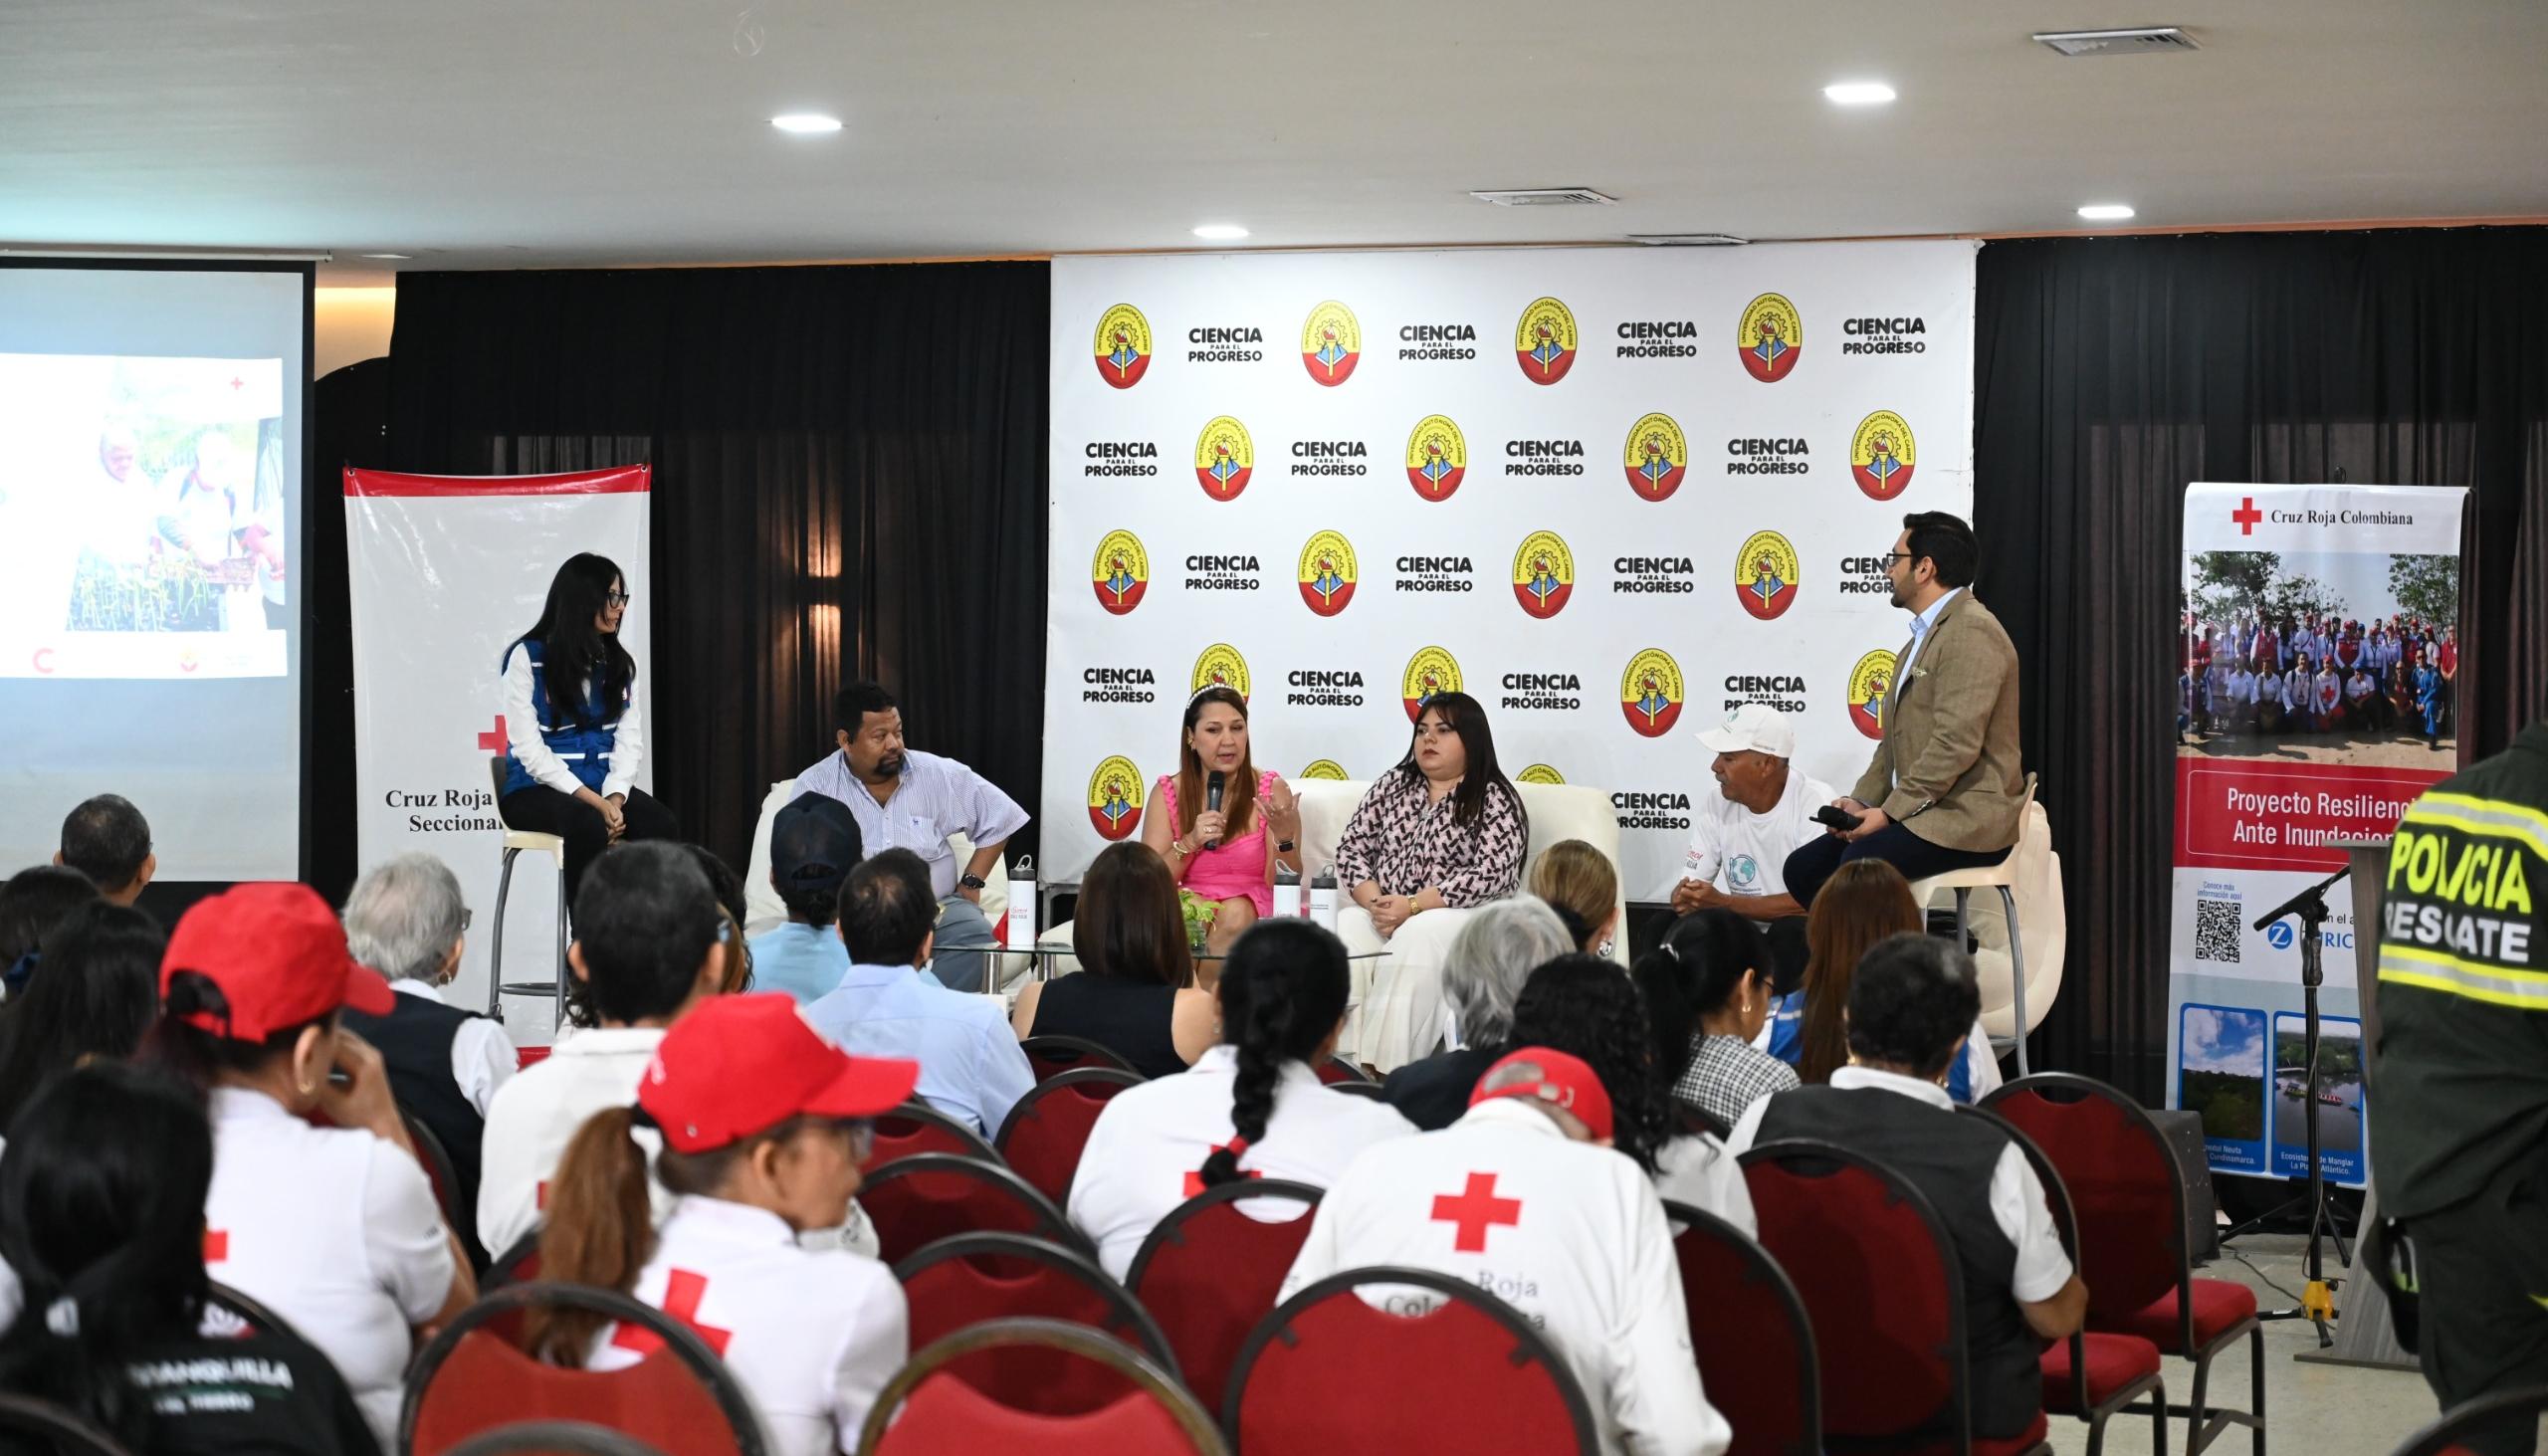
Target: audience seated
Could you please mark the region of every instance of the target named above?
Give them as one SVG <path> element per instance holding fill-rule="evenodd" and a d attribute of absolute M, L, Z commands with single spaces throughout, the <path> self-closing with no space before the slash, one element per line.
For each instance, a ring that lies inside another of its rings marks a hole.
<path fill-rule="evenodd" d="M 1660 1196 L 1712 1213 L 1751 1233 L 1758 1229 L 1747 1186 L 1733 1158 L 1714 1136 L 1682 1131 L 1670 1110 L 1666 1087 L 1652 1058 L 1653 1041 L 1637 982 L 1604 959 L 1580 952 L 1561 956 L 1531 974 L 1517 1003 L 1512 1032 L 1513 1044 L 1555 1049 L 1586 1063 L 1601 1081 L 1613 1119 L 1610 1144 L 1656 1183 Z"/>
<path fill-rule="evenodd" d="M 714 998 L 667 1032 L 631 1108 L 610 1108 L 587 1121 L 567 1148 L 541 1245 L 542 1277 L 628 1293 L 696 1329 L 724 1360 L 759 1411 L 775 1456 L 851 1451 L 878 1392 L 908 1358 L 908 1309 L 890 1269 L 862 1254 L 801 1248 L 799 1236 L 838 1228 L 846 1221 L 872 1142 L 872 1119 L 912 1096 L 920 1069 L 909 1061 L 851 1057 L 820 1038 L 783 993 Z M 526 1333 L 533 1352 L 555 1362 L 597 1369 L 625 1368 L 652 1352 L 654 1340 L 585 1312 L 535 1311 Z M 658 1232 L 650 1210 L 628 1193 L 645 1175 L 649 1154 L 631 1136 L 640 1119 L 661 1132 L 661 1150 L 651 1157 L 655 1179 L 678 1197 Z"/>
<path fill-rule="evenodd" d="M 1728 1130 L 1757 1099 L 1800 1085 L 1795 1068 L 1752 1045 L 1769 1016 L 1775 972 L 1770 947 L 1748 919 L 1722 907 L 1694 913 L 1676 924 L 1661 946 L 1638 959 L 1634 973 L 1644 995 L 1654 1041 L 1657 1079 L 1676 1099 Z"/>
<path fill-rule="evenodd" d="M 1828 1082 L 1782 1093 L 1753 1106 L 1728 1142 L 1738 1151 L 1783 1139 L 1818 1140 L 1863 1152 L 1902 1173 L 1930 1199 L 1954 1240 L 1963 1272 L 1975 1436 L 2008 1440 L 2022 1433 L 2042 1409 L 2039 1357 L 2044 1341 L 2064 1339 L 2080 1327 L 2088 1297 L 2058 1239 L 2041 1185 L 2021 1149 L 1991 1120 L 1956 1115 L 1944 1085 L 1978 1013 L 1979 993 L 1970 956 L 1940 938 L 1906 932 L 1879 941 L 1857 962 L 1845 1012 L 1851 1064 L 1835 1069 Z M 1842 876 L 1870 861 L 1844 866 L 1814 906 L 1817 915 Z"/>
<path fill-rule="evenodd" d="M 1661 1202 L 1636 1164 L 1611 1152 L 1613 1110 L 1600 1078 L 1582 1061 L 1553 1048 L 1525 1045 L 1496 1063 L 1478 1085 L 1471 1111 L 1448 1129 L 1384 1143 L 1363 1151 L 1332 1184 L 1280 1293 L 1286 1299 L 1332 1274 L 1375 1265 L 1437 1271 L 1508 1301 L 1555 1346 L 1592 1405 L 1602 1452 L 1657 1456 L 1715 1456 L 1730 1444 L 1728 1423 L 1707 1403 L 1694 1362 L 1679 1272 Z M 1590 960 L 1595 972 L 1620 980 L 1616 969 Z M 1390 1295 L 1392 1310 L 1412 1301 L 1400 1291 Z"/>
<path fill-rule="evenodd" d="M 1773 1056 L 1796 1065 L 1802 1083 L 1821 1085 L 1849 1059 L 1844 1011 L 1849 999 L 1852 971 L 1867 949 L 1890 936 L 1924 932 L 1927 920 L 1899 871 L 1882 861 L 1853 861 L 1834 874 L 1817 896 L 1807 922 L 1808 958 L 1804 984 L 1775 1003 L 1765 1048 Z M 1953 1101 L 1974 1104 L 2003 1084 L 2000 1068 L 1978 1014 L 1946 1086 Z"/>
<path fill-rule="evenodd" d="M 1165 861 L 1141 843 L 1119 843 L 1101 852 L 1083 877 L 1073 931 L 1075 970 L 1048 981 L 1028 982 L 1020 991 L 1010 1021 L 1018 1036 L 1057 1034 L 1087 1038 L 1117 1053 L 1147 1078 L 1180 1073 L 1214 1043 L 1217 1013 L 1212 992 L 1194 986 L 1195 969 L 1178 888 Z"/>
<path fill-rule="evenodd" d="M 216 1155 L 203 1215 L 204 1257 L 215 1279 L 264 1304 L 334 1359 L 375 1435 L 385 1446 L 394 1434 L 413 1328 L 438 1324 L 475 1299 L 475 1283 L 407 1137 L 377 1052 L 336 1024 L 341 1007 L 385 1015 L 397 998 L 380 976 L 351 959 L 338 920 L 314 891 L 297 884 L 253 883 L 204 900 L 188 910 L 171 935 L 161 972 L 163 1014 L 146 1041 L 143 1056 L 184 1076 L 208 1101 Z M 327 1128 L 305 1120 L 323 1114 Z"/>
<path fill-rule="evenodd" d="M 682 846 L 707 878 L 727 928 L 725 972 L 716 994 L 740 994 L 754 987 L 754 959 L 743 930 L 748 910 L 743 877 L 718 855 L 698 843 L 686 843 Z"/>
<path fill-rule="evenodd" d="M 362 878 L 346 901 L 343 924 L 354 958 L 386 975 L 398 1001 L 384 1017 L 347 1010 L 341 1023 L 380 1051 L 399 1107 L 425 1125 L 449 1155 L 455 1180 L 458 1231 L 476 1266 L 484 1269 L 488 1253 L 479 1243 L 476 1216 L 485 1116 L 498 1090 L 518 1072 L 520 1056 L 500 1021 L 445 1004 L 440 991 L 459 972 L 470 919 L 457 878 L 437 857 L 413 852 L 387 861 Z"/>
<path fill-rule="evenodd" d="M 132 906 L 158 869 L 147 823 L 136 807 L 121 796 L 109 793 L 94 796 L 76 807 L 63 823 L 60 848 L 52 863 L 79 871 L 90 879 L 106 899 L 120 906 Z"/>
<path fill-rule="evenodd" d="M 1395 1069 L 1383 1080 L 1383 1098 L 1422 1132 L 1447 1127 L 1464 1115 L 1477 1080 L 1507 1049 L 1514 1005 L 1531 970 L 1577 947 L 1558 912 L 1537 897 L 1522 894 L 1482 906 L 1452 940 L 1442 971 L 1442 995 L 1455 1031 L 1452 1048 Z"/>
<path fill-rule="evenodd" d="M 1619 908 L 1617 873 L 1607 857 L 1589 843 L 1571 839 L 1550 845 L 1532 866 L 1527 890 L 1550 906 L 1565 925 L 1573 940 L 1572 949 L 1608 957 L 1616 931 Z"/>
<path fill-rule="evenodd" d="M 39 866 L 20 871 L 0 887 L 0 976 L 9 997 L 19 994 L 36 969 L 46 933 L 74 909 L 101 898 L 96 886 L 83 872 L 59 866 Z"/>
<path fill-rule="evenodd" d="M 0 1017 L 0 1135 L 9 1134 L 18 1115 L 47 1084 L 91 1060 L 117 1062 L 131 1057 L 157 1015 L 157 977 L 166 939 L 156 923 L 139 911 L 95 900 L 75 910 L 52 930 L 43 971 Z"/>
<path fill-rule="evenodd" d="M 948 989 L 926 975 L 939 909 L 927 863 L 910 850 L 891 849 L 864 860 L 844 883 L 840 930 L 852 963 L 837 988 L 804 1008 L 813 1026 L 856 1055 L 906 1058 L 920 1063 L 919 1096 L 933 1107 L 994 1138 L 1014 1104 L 1034 1087 L 1034 1074 L 997 1003 L 991 998 Z"/>
<path fill-rule="evenodd" d="M 596 859 L 575 899 L 569 965 L 578 985 L 574 1012 L 584 1025 L 559 1039 L 550 1055 L 500 1087 L 487 1112 L 477 1212 L 479 1234 L 491 1255 L 500 1255 L 540 1225 L 549 1180 L 569 1140 L 588 1116 L 629 1103 L 667 1027 L 723 985 L 729 931 L 706 876 L 683 846 L 659 841 L 614 846 Z"/>
<path fill-rule="evenodd" d="M 749 939 L 758 988 L 786 993 L 802 1004 L 815 1000 L 837 988 L 851 961 L 835 926 L 840 888 L 864 855 L 857 822 L 844 802 L 821 794 L 807 794 L 791 800 L 772 817 L 769 879 L 787 913 L 788 921 Z"/>
<path fill-rule="evenodd" d="M 26 1308 L 0 1339 L 0 1390 L 50 1401 L 93 1423 L 132 1451 L 161 1456 L 206 1456 L 251 1451 L 289 1456 L 336 1456 L 379 1449 L 373 1431 L 328 1359 L 291 1336 L 264 1331 L 202 1333 L 207 1297 L 205 1211 L 214 1173 L 213 1136 L 203 1110 L 178 1083 L 126 1066 L 104 1062 L 70 1072 L 38 1092 L 13 1125 L 10 1148 L 0 1159 L 0 1254 L 22 1279 Z"/>
<path fill-rule="evenodd" d="M 1271 1177 L 1325 1187 L 1363 1148 L 1413 1134 L 1413 1126 L 1386 1105 L 1329 1090 L 1312 1069 L 1332 1055 L 1344 1025 L 1351 978 L 1343 942 L 1310 921 L 1280 918 L 1257 923 L 1235 942 L 1216 986 L 1222 1039 L 1183 1074 L 1127 1089 L 1107 1102 L 1088 1139 L 1068 1200 L 1068 1217 L 1095 1243 L 1105 1271 L 1122 1280 L 1142 1242 L 1164 1215 L 1202 1189 L 1244 1177 Z M 1297 1207 L 1267 1198 L 1238 1205 L 1249 1216 L 1296 1218 Z"/>

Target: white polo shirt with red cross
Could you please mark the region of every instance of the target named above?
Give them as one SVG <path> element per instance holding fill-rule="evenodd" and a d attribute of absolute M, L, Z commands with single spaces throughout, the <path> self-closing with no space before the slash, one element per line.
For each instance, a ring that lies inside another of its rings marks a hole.
<path fill-rule="evenodd" d="M 807 1456 L 856 1450 L 860 1430 L 883 1387 L 908 1360 L 908 1309 L 903 1291 L 886 1265 L 857 1253 L 803 1249 L 786 1221 L 763 1209 L 721 1199 L 685 1194 L 661 1227 L 655 1251 L 634 1282 L 633 1297 L 687 1324 L 719 1354 L 761 1416 L 772 1456 Z M 613 1325 L 599 1334 L 586 1367 L 606 1371 L 634 1364 L 657 1348 L 657 1338 L 643 1329 Z"/>
<path fill-rule="evenodd" d="M 215 1162 L 206 1204 L 205 1263 L 210 1278 L 266 1305 L 334 1363 L 384 1449 L 392 1448 L 412 1329 L 438 1313 L 448 1299 L 455 1271 L 448 1233 L 430 1184 L 413 1156 L 365 1131 L 315 1128 L 263 1093 L 225 1087 L 210 1093 Z"/>
<path fill-rule="evenodd" d="M 1106 1103 L 1083 1149 L 1068 1197 L 1068 1219 L 1096 1244 L 1104 1270 L 1119 1280 L 1125 1278 L 1140 1246 L 1162 1218 L 1201 1190 L 1200 1165 L 1235 1136 L 1231 1119 L 1237 1064 L 1236 1048 L 1223 1043 L 1206 1050 L 1184 1073 L 1127 1089 Z M 1355 1156 L 1375 1144 L 1411 1136 L 1415 1130 L 1396 1110 L 1384 1104 L 1332 1091 L 1303 1063 L 1290 1061 L 1281 1067 L 1266 1131 L 1238 1159 L 1243 1175 L 1329 1186 Z M 1248 1216 L 1277 1220 L 1298 1217 L 1298 1204 L 1274 1200 L 1243 1200 L 1237 1207 Z"/>
<path fill-rule="evenodd" d="M 632 1105 L 640 1079 L 666 1033 L 663 1028 L 598 1028 L 573 1031 L 559 1040 L 549 1056 L 503 1084 L 490 1103 L 482 1143 L 482 1169 L 477 1208 L 480 1240 L 490 1256 L 500 1256 L 543 1224 L 548 1187 L 568 1144 L 589 1117 L 605 1109 Z M 670 1212 L 671 1197 L 649 1178 L 658 1223 Z M 661 1139 L 650 1129 L 635 1134 L 651 1160 Z"/>
<path fill-rule="evenodd" d="M 1448 1129 L 1380 1144 L 1357 1156 L 1319 1204 L 1307 1242 L 1281 1288 L 1285 1300 L 1332 1274 L 1363 1267 L 1396 1266 L 1437 1272 L 1500 1297 L 1550 1341 L 1586 1394 L 1604 1452 L 1649 1456 L 1717 1456 L 1730 1442 L 1729 1426 L 1704 1398 L 1692 1351 L 1681 1281 L 1660 1199 L 1642 1171 L 1625 1155 L 1596 1144 L 1573 1142 L 1536 1107 L 1509 1097 L 1479 1104 Z M 1360 1293 L 1382 1309 L 1409 1295 L 1420 1311 L 1433 1305 L 1421 1292 L 1377 1285 Z"/>

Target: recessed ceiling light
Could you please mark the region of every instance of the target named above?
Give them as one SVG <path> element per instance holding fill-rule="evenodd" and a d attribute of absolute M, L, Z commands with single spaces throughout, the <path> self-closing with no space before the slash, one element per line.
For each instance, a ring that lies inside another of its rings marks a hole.
<path fill-rule="evenodd" d="M 817 134 L 839 132 L 844 124 L 836 117 L 817 113 L 801 112 L 780 114 L 771 118 L 771 124 L 780 130 L 800 134 Z"/>
<path fill-rule="evenodd" d="M 1240 226 L 1229 224 L 1208 224 L 1195 227 L 1190 231 L 1196 238 L 1208 241 L 1233 241 L 1242 240 L 1250 236 L 1249 230 Z"/>
<path fill-rule="evenodd" d="M 2080 218 L 2092 221 L 2116 221 L 2129 220 L 2135 216 L 2135 209 L 2129 205 L 2117 203 L 2102 203 L 2080 206 L 2076 212 Z"/>
<path fill-rule="evenodd" d="M 1855 106 L 1888 104 L 1896 100 L 1896 91 L 1882 82 L 1845 82 L 1824 87 L 1824 94 L 1827 100 L 1837 104 Z"/>
<path fill-rule="evenodd" d="M 366 259 L 392 261 L 406 261 L 411 259 L 412 255 L 390 252 L 379 252 L 377 253 L 362 253 L 357 256 Z"/>

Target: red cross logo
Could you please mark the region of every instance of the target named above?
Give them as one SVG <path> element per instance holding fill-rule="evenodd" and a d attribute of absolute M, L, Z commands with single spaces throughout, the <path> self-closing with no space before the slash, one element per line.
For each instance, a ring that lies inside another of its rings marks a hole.
<path fill-rule="evenodd" d="M 207 1229 L 203 1236 L 203 1259 L 207 1264 L 226 1262 L 229 1250 L 229 1235 L 227 1231 Z"/>
<path fill-rule="evenodd" d="M 542 1179 L 535 1184 L 535 1209 L 544 1212 L 548 1206 L 549 1181 Z"/>
<path fill-rule="evenodd" d="M 500 715 L 495 718 L 493 730 L 476 734 L 479 749 L 490 751 L 504 751 L 509 743 L 505 718 Z"/>
<path fill-rule="evenodd" d="M 1464 1191 L 1458 1195 L 1442 1194 L 1434 1197 L 1430 1219 L 1456 1224 L 1455 1250 L 1462 1252 L 1484 1253 L 1488 1232 L 1495 1225 L 1518 1225 L 1522 1201 L 1494 1196 L 1497 1174 L 1472 1172 L 1467 1175 Z"/>
<path fill-rule="evenodd" d="M 1204 1191 L 1205 1185 L 1198 1169 L 1186 1171 L 1183 1180 L 1183 1195 L 1190 1198 Z M 1247 1178 L 1262 1178 L 1261 1170 L 1244 1170 L 1240 1176 Z M 1210 1152 L 1215 1154 L 1228 1149 L 1228 1144 L 1212 1144 Z"/>
<path fill-rule="evenodd" d="M 230 382 L 230 387 L 236 390 L 244 387 L 244 380 L 235 376 Z"/>
<path fill-rule="evenodd" d="M 2252 498 L 2242 498 L 2241 507 L 2230 514 L 2232 520 L 2241 525 L 2241 535 L 2251 535 L 2254 525 L 2263 520 L 2263 514 L 2254 508 Z"/>
<path fill-rule="evenodd" d="M 669 1274 L 664 1311 L 699 1334 L 718 1355 L 724 1356 L 731 1339 L 731 1331 L 703 1325 L 698 1318 L 707 1283 L 706 1277 L 691 1271 L 676 1269 Z M 652 1332 L 636 1326 L 621 1325 L 613 1336 L 611 1345 L 644 1356 L 662 1348 L 663 1340 Z"/>

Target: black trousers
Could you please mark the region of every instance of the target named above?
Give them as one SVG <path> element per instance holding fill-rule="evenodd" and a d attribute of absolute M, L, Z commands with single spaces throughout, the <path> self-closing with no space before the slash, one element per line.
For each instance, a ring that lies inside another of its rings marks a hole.
<path fill-rule="evenodd" d="M 570 906 L 586 870 L 611 842 L 601 813 L 570 795 L 536 784 L 503 796 L 498 805 L 503 822 L 516 829 L 557 835 L 565 839 L 565 868 Z M 624 840 L 672 840 L 680 838 L 679 824 L 673 813 L 650 795 L 632 787 L 623 806 Z"/>
<path fill-rule="evenodd" d="M 1852 843 L 1827 833 L 1793 852 L 1782 868 L 1787 892 L 1807 908 L 1822 886 L 1845 863 L 1869 858 L 1887 860 L 1910 882 L 1954 870 L 2001 864 L 2011 850 L 1967 851 L 1947 848 L 1923 840 L 1905 825 L 1895 823 Z"/>
<path fill-rule="evenodd" d="M 2548 1229 L 2548 1157 L 2534 1157 L 2507 1170 L 2477 1196 L 2443 1213 L 2404 1221 L 2413 1248 L 2419 1295 L 2419 1359 L 2428 1382 L 2444 1410 L 2478 1397 L 2548 1383 L 2548 1247 L 2542 1244 L 2542 1229 Z M 2535 1446 L 2538 1418 L 2525 1412 L 2471 1432 L 2460 1445 L 2477 1456 L 2530 1456 Z"/>

